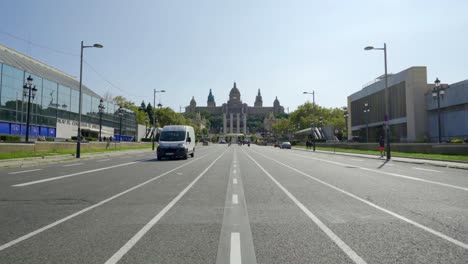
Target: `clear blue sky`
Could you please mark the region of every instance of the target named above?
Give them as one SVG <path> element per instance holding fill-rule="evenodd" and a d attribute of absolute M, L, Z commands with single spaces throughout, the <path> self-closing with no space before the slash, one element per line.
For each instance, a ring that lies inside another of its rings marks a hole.
<path fill-rule="evenodd" d="M 194 95 L 198 105 L 206 105 L 208 90 L 212 89 L 218 106 L 226 101 L 234 80 L 237 84 L 243 101 L 253 106 L 258 87 L 262 92 L 264 105 L 271 106 L 276 95 L 284 107 L 293 110 L 308 99 L 301 92 L 316 90 L 316 103 L 328 107 L 339 107 L 346 104 L 346 97 L 379 75 L 383 74 L 383 52 L 362 50 L 367 45 L 382 46 L 385 41 L 388 46 L 389 72 L 397 72 L 412 66 L 427 66 L 429 83 L 438 77 L 446 84 L 468 79 L 468 1 L 452 0 L 344 1 L 274 1 L 270 0 L 260 1 L 243 0 L 231 1 L 204 0 L 166 1 L 91 0 L 69 1 L 58 0 L 28 1 L 2 1 L 0 21 L 0 43 L 24 53 L 74 76 L 79 76 L 79 53 L 81 40 L 90 45 L 97 42 L 104 45 L 104 49 L 85 49 L 85 59 L 95 70 L 125 92 L 115 89 L 85 64 L 84 71 L 84 83 L 99 94 L 109 91 L 115 96 L 122 95 L 139 104 L 143 100 L 152 102 L 152 89 L 165 89 L 168 93 L 162 94 L 161 103 L 179 112 L 179 105 L 186 106 Z M 54 52 L 34 44 L 77 55 L 72 56 Z M 33 45 L 9 36 L 5 32 L 30 41 Z"/>

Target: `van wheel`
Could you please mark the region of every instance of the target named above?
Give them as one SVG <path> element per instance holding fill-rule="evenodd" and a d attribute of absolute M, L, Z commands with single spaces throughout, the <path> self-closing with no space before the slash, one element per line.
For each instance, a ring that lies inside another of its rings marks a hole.
<path fill-rule="evenodd" d="M 195 151 L 196 150 L 193 150 L 193 151 L 190 155 L 193 159 Z"/>
<path fill-rule="evenodd" d="M 188 158 L 188 155 L 187 154 L 182 158 L 185 160 L 189 159 Z"/>

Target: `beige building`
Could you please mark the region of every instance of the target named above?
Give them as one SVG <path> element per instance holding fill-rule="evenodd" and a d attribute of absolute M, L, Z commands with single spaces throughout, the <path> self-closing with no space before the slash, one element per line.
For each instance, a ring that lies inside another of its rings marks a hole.
<path fill-rule="evenodd" d="M 421 140 L 427 137 L 426 129 L 427 115 L 425 104 L 425 94 L 431 87 L 427 82 L 427 71 L 425 66 L 415 66 L 402 71 L 396 74 L 388 74 L 389 100 L 389 116 L 390 134 L 392 142 L 413 142 Z M 348 97 L 348 104 L 349 114 L 348 131 L 352 131 L 348 137 L 359 137 L 360 141 L 366 142 L 367 138 L 369 142 L 376 142 L 381 135 L 384 136 L 384 131 L 383 127 L 385 118 L 385 77 L 381 76 L 357 92 Z"/>
<path fill-rule="evenodd" d="M 193 96 L 190 105 L 185 108 L 187 113 L 198 113 L 207 112 L 214 116 L 218 115 L 221 116 L 223 121 L 221 129 L 223 134 L 248 134 L 248 117 L 259 117 L 263 119 L 270 114 L 284 113 L 284 107 L 280 105 L 280 101 L 276 98 L 273 103 L 272 107 L 266 106 L 268 107 L 263 106 L 263 101 L 259 88 L 253 107 L 246 104 L 248 103 L 243 103 L 241 99 L 241 94 L 235 82 L 234 83 L 229 95 L 229 99 L 227 103 L 222 104 L 222 106 L 216 106 L 216 104 L 211 89 L 208 96 L 207 106 L 198 107 Z"/>

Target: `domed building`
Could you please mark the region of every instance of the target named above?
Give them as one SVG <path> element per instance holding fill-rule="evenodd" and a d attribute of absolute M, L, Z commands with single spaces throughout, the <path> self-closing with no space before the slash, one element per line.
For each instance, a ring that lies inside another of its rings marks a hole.
<path fill-rule="evenodd" d="M 260 89 L 258 89 L 258 93 L 255 99 L 254 106 L 249 106 L 241 101 L 241 94 L 235 81 L 229 95 L 229 100 L 220 106 L 216 106 L 212 90 L 210 89 L 207 102 L 207 106 L 197 106 L 193 96 L 188 107 L 186 107 L 186 113 L 199 113 L 208 112 L 212 117 L 221 116 L 222 118 L 222 127 L 212 127 L 213 132 L 224 134 L 246 134 L 253 131 L 249 127 L 249 120 L 255 119 L 262 120 L 268 116 L 280 113 L 284 113 L 284 107 L 280 105 L 278 98 L 275 99 L 272 107 L 268 106 L 264 107 Z"/>

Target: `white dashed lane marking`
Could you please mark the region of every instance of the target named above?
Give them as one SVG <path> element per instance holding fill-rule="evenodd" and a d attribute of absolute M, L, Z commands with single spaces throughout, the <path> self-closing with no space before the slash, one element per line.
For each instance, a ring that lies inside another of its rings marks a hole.
<path fill-rule="evenodd" d="M 11 175 L 12 174 L 17 174 L 30 172 L 42 170 L 40 169 L 31 169 L 33 170 L 29 170 L 19 171 L 7 173 Z"/>

